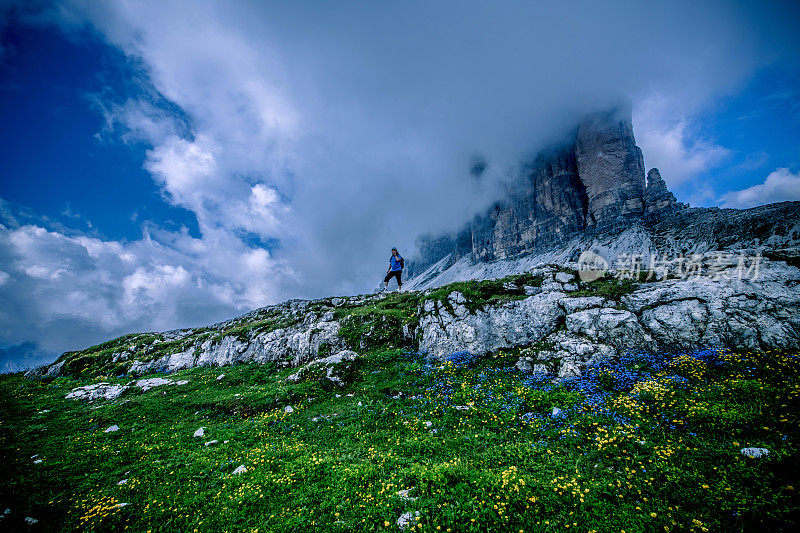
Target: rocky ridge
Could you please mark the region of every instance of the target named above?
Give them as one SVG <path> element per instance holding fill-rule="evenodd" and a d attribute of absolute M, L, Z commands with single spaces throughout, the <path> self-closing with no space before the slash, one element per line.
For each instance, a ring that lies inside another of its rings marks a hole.
<path fill-rule="evenodd" d="M 581 272 L 554 265 L 536 267 L 522 274 L 499 280 L 475 281 L 426 290 L 308 301 L 294 300 L 248 313 L 241 317 L 205 328 L 128 336 L 84 351 L 66 353 L 54 364 L 27 372 L 29 376 L 90 373 L 133 374 L 250 362 L 299 367 L 316 360 L 331 361 L 344 351 L 405 346 L 441 359 L 458 350 L 481 354 L 522 347 L 526 350 L 517 367 L 524 371 L 541 372 L 559 380 L 579 373 L 584 364 L 630 351 L 684 351 L 701 347 L 762 350 L 800 348 L 800 269 L 785 262 L 755 257 L 746 262 L 742 256 L 729 252 L 700 254 L 689 276 L 681 263 L 666 264 L 662 272 L 640 272 L 619 268 L 594 281 L 582 281 Z"/>
<path fill-rule="evenodd" d="M 666 351 L 677 352 L 702 347 L 760 350 L 796 348 L 800 343 L 800 270 L 784 263 L 767 261 L 759 266 L 758 279 L 745 277 L 736 256 L 711 257 L 705 265 L 715 264 L 719 267 L 712 276 L 696 276 L 685 279 L 668 278 L 641 284 L 627 294 L 613 296 L 585 296 L 573 276 L 548 266 L 539 270 L 544 280 L 540 287 L 525 287 L 528 298 L 485 308 L 473 313 L 467 310 L 462 293 L 452 292 L 445 303 L 427 301 L 421 321 L 420 349 L 441 358 L 457 350 L 484 353 L 515 346 L 538 345 L 534 355 L 521 359 L 517 367 L 523 370 L 536 370 L 561 378 L 578 374 L 582 366 L 596 360 L 632 351 Z"/>

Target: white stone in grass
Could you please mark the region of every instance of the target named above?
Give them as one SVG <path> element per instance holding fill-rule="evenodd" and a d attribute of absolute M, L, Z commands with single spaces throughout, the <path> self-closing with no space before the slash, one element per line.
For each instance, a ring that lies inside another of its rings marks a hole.
<path fill-rule="evenodd" d="M 226 440 L 222 443 L 228 443 L 229 441 L 230 440 Z"/>
<path fill-rule="evenodd" d="M 120 428 L 116 425 L 111 425 L 113 426 L 109 426 L 104 432 L 106 433 L 115 432 L 119 430 Z"/>
<path fill-rule="evenodd" d="M 128 480 L 129 479 L 122 479 L 116 484 L 118 485 L 122 485 L 127 484 Z"/>
<path fill-rule="evenodd" d="M 431 428 L 433 424 L 431 423 L 433 422 L 427 421 L 425 423 L 426 428 Z"/>
<path fill-rule="evenodd" d="M 294 412 L 294 409 L 290 406 L 286 406 L 284 409 L 284 410 L 286 413 L 290 413 Z"/>
<path fill-rule="evenodd" d="M 137 387 L 141 388 L 143 392 L 144 392 L 152 388 L 173 383 L 171 380 L 159 377 L 155 377 L 151 378 L 137 380 L 134 384 Z"/>
<path fill-rule="evenodd" d="M 397 494 L 400 499 L 408 501 L 412 501 L 416 500 L 416 498 L 409 495 L 410 490 L 408 489 L 404 489 L 399 491 L 398 490 Z"/>
<path fill-rule="evenodd" d="M 241 465 L 235 469 L 232 473 L 234 475 L 240 475 L 247 472 L 247 468 L 243 465 Z"/>
<path fill-rule="evenodd" d="M 34 518 L 30 517 L 26 517 L 25 519 L 25 523 L 28 525 L 33 525 L 39 522 L 38 521 L 38 520 Z"/>
<path fill-rule="evenodd" d="M 564 283 L 568 283 L 572 281 L 574 277 L 573 275 L 568 273 L 563 272 L 559 272 L 555 274 L 555 278 L 557 282 Z"/>
<path fill-rule="evenodd" d="M 453 407 L 457 410 L 469 410 L 469 406 L 463 405 L 456 405 Z"/>
<path fill-rule="evenodd" d="M 739 451 L 743 456 L 751 458 L 757 458 L 766 457 L 769 453 L 769 449 L 764 448 L 747 447 L 749 448 L 743 448 Z"/>
<path fill-rule="evenodd" d="M 362 402 L 360 400 L 357 405 L 360 406 L 362 406 Z"/>
<path fill-rule="evenodd" d="M 209 446 L 218 443 L 218 440 L 212 440 L 207 442 L 206 443 L 205 441 L 204 446 Z"/>
<path fill-rule="evenodd" d="M 397 519 L 396 523 L 400 530 L 404 530 L 408 529 L 412 524 L 412 522 L 416 522 L 416 518 L 420 516 L 420 511 L 413 512 L 415 513 L 408 512 L 404 513 Z"/>
<path fill-rule="evenodd" d="M 205 427 L 201 427 L 192 435 L 195 437 L 204 437 L 205 435 L 205 430 L 204 432 Z"/>
<path fill-rule="evenodd" d="M 563 412 L 560 408 L 556 407 L 554 407 L 552 411 L 551 416 L 555 418 L 561 416 Z"/>
<path fill-rule="evenodd" d="M 78 387 L 71 390 L 65 397 L 67 399 L 93 400 L 100 399 L 111 400 L 120 396 L 128 387 L 117 384 L 113 385 L 107 382 L 101 382 L 95 384 Z"/>

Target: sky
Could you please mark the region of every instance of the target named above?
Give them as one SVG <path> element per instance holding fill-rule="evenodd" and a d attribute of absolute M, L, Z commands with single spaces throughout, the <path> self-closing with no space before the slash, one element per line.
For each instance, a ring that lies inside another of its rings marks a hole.
<path fill-rule="evenodd" d="M 503 179 L 522 161 L 563 137 L 583 114 L 627 100 L 633 104 L 633 127 L 648 169 L 656 166 L 677 198 L 692 205 L 744 208 L 777 201 L 800 200 L 800 38 L 794 28 L 800 9 L 794 2 L 556 2 L 223 2 L 166 0 L 131 2 L 0 0 L 0 372 L 51 362 L 63 351 L 83 348 L 122 334 L 205 325 L 283 300 L 365 292 L 378 285 L 393 245 L 412 258 L 417 234 L 453 231 L 500 196 Z M 476 159 L 487 163 L 479 179 L 469 173 Z"/>

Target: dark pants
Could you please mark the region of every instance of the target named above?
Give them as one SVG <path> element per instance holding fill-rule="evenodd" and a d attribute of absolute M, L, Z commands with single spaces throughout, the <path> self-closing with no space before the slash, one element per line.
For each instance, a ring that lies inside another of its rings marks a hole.
<path fill-rule="evenodd" d="M 402 273 L 402 269 L 398 271 L 392 271 L 387 274 L 384 279 L 384 282 L 387 283 L 391 280 L 392 276 L 397 278 L 398 287 L 402 287 L 401 277 Z"/>

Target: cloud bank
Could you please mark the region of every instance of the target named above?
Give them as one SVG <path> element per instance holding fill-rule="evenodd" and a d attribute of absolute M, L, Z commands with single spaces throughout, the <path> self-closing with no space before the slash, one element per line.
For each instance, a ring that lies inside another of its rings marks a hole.
<path fill-rule="evenodd" d="M 758 7 L 722 2 L 651 4 L 630 2 L 490 3 L 480 2 L 346 2 L 100 2 L 67 0 L 39 8 L 20 3 L 15 9 L 27 22 L 52 26 L 76 38 L 88 28 L 131 59 L 144 94 L 126 99 L 94 95 L 107 123 L 102 134 L 119 142 L 140 142 L 148 146 L 146 168 L 167 202 L 190 211 L 197 219 L 200 237 L 165 230 L 154 220 L 139 241 L 123 243 L 57 231 L 35 221 L 5 221 L 0 233 L 0 292 L 21 311 L 3 316 L 0 328 L 5 345 L 37 342 L 44 351 L 59 352 L 128 331 L 165 329 L 201 324 L 292 296 L 306 297 L 362 291 L 376 284 L 391 245 L 411 254 L 418 233 L 451 230 L 495 199 L 509 169 L 547 143 L 557 142 L 580 114 L 625 99 L 659 104 L 644 115 L 645 156 L 668 161 L 664 178 L 682 180 L 726 154 L 720 146 L 682 146 L 683 118 L 715 95 L 734 90 L 756 70 L 774 61 L 796 61 L 797 41 L 788 17 L 789 3 L 760 3 Z M 469 176 L 470 164 L 477 155 L 489 164 L 479 180 Z"/>
<path fill-rule="evenodd" d="M 800 174 L 790 172 L 788 168 L 779 168 L 765 178 L 764 182 L 739 191 L 734 191 L 724 194 L 721 198 L 723 207 L 730 208 L 748 208 L 775 202 L 800 200 Z"/>

